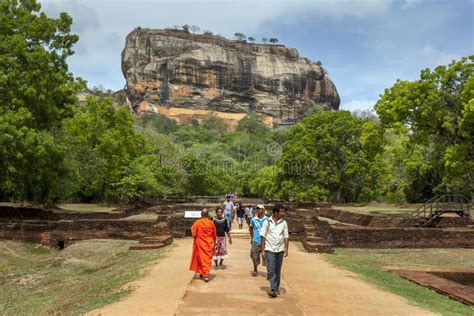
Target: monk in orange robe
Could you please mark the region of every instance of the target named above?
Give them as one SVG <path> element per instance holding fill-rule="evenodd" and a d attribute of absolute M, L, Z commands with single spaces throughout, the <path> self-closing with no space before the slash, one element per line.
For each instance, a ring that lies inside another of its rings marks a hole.
<path fill-rule="evenodd" d="M 212 262 L 212 257 L 214 249 L 216 237 L 216 229 L 214 223 L 209 218 L 209 214 L 206 208 L 201 213 L 202 218 L 196 221 L 191 227 L 192 235 L 194 239 L 193 250 L 189 269 L 200 274 L 200 277 L 204 277 L 205 282 L 209 281 L 208 277 Z"/>

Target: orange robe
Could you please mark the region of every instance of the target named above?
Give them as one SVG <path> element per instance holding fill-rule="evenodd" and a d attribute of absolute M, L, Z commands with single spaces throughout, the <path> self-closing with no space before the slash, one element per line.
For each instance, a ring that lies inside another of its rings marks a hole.
<path fill-rule="evenodd" d="M 191 227 L 192 235 L 194 238 L 193 250 L 189 269 L 204 276 L 208 276 L 212 263 L 212 257 L 214 249 L 216 237 L 216 229 L 214 224 L 209 218 L 203 218 L 196 221 Z"/>

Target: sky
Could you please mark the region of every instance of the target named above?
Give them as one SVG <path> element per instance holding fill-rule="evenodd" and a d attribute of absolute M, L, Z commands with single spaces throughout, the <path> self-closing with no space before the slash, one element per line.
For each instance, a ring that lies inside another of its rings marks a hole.
<path fill-rule="evenodd" d="M 73 17 L 73 32 L 81 37 L 75 48 L 75 53 L 68 61 L 71 73 L 88 81 L 89 87 L 100 86 L 114 90 L 122 89 L 126 83 L 121 70 L 121 53 L 124 47 L 126 35 L 138 26 L 145 28 L 162 28 L 186 24 L 199 26 L 201 30 L 208 30 L 232 39 L 237 31 L 257 39 L 275 37 L 280 43 L 298 50 L 301 56 L 314 61 L 321 61 L 341 96 L 341 109 L 356 111 L 372 110 L 375 103 L 384 89 L 392 86 L 397 79 L 416 80 L 423 68 L 431 68 L 474 54 L 474 0 L 264 0 L 222 0 L 218 1 L 164 0 L 40 0 L 43 10 L 50 16 L 55 17 L 61 12 L 66 12 Z"/>

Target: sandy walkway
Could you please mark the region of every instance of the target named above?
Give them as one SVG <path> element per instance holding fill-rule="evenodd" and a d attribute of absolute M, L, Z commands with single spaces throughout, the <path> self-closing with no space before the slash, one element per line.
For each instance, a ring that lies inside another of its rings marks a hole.
<path fill-rule="evenodd" d="M 152 267 L 148 275 L 132 285 L 135 290 L 128 296 L 125 299 L 107 306 L 102 309 L 88 313 L 87 315 L 173 315 L 178 308 L 194 273 L 188 270 L 192 241 L 191 239 L 176 239 L 170 247 L 171 248 L 164 258 Z"/>
<path fill-rule="evenodd" d="M 193 273 L 187 270 L 191 251 L 192 239 L 176 240 L 167 256 L 154 267 L 148 275 L 136 284 L 136 290 L 124 300 L 110 305 L 100 310 L 94 311 L 89 315 L 255 315 L 429 315 L 429 312 L 413 306 L 404 299 L 376 288 L 362 281 L 354 274 L 335 267 L 325 261 L 322 255 L 303 252 L 299 244 L 292 242 L 289 257 L 284 260 L 281 296 L 273 300 L 267 296 L 268 283 L 263 272 L 257 277 L 251 277 L 251 262 L 249 256 L 249 239 L 235 239 L 233 245 L 229 247 L 230 256 L 226 262 L 229 269 L 213 271 L 210 282 L 206 284 L 198 279 L 193 279 Z"/>

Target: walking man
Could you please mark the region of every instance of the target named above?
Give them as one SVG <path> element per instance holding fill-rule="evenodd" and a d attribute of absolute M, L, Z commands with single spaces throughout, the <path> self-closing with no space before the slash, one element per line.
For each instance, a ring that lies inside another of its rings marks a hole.
<path fill-rule="evenodd" d="M 268 219 L 268 217 L 264 215 L 264 209 L 263 205 L 257 205 L 257 212 L 256 216 L 251 218 L 250 221 L 249 228 L 251 240 L 251 249 L 250 254 L 253 264 L 254 270 L 251 275 L 255 277 L 259 274 L 257 268 L 261 261 L 260 259 L 262 250 L 261 247 L 261 241 L 260 232 L 263 225 Z M 265 261 L 263 261 L 263 265 L 266 266 Z"/>
<path fill-rule="evenodd" d="M 281 277 L 281 270 L 284 257 L 288 256 L 289 238 L 288 227 L 286 222 L 283 218 L 285 214 L 284 206 L 280 204 L 276 204 L 273 208 L 271 218 L 264 222 L 260 232 L 261 240 L 261 248 L 262 256 L 266 260 L 268 277 L 270 284 L 270 291 L 267 293 L 272 297 L 276 297 L 280 294 L 279 290 Z"/>
<path fill-rule="evenodd" d="M 223 204 L 224 213 L 224 217 L 227 221 L 229 229 L 230 231 L 232 224 L 232 220 L 233 214 L 234 204 L 231 200 L 230 195 L 227 195 L 226 199 L 228 199 Z"/>
<path fill-rule="evenodd" d="M 207 209 L 204 209 L 201 213 L 201 219 L 197 220 L 191 227 L 192 235 L 194 239 L 192 256 L 189 269 L 200 274 L 200 278 L 204 278 L 205 283 L 209 281 L 208 275 L 212 264 L 212 257 L 214 249 L 216 237 L 216 229 L 214 223 L 209 218 L 209 214 Z"/>
<path fill-rule="evenodd" d="M 247 223 L 247 225 L 250 225 L 250 220 L 253 216 L 253 209 L 251 205 L 249 204 L 245 209 L 245 219 Z"/>

